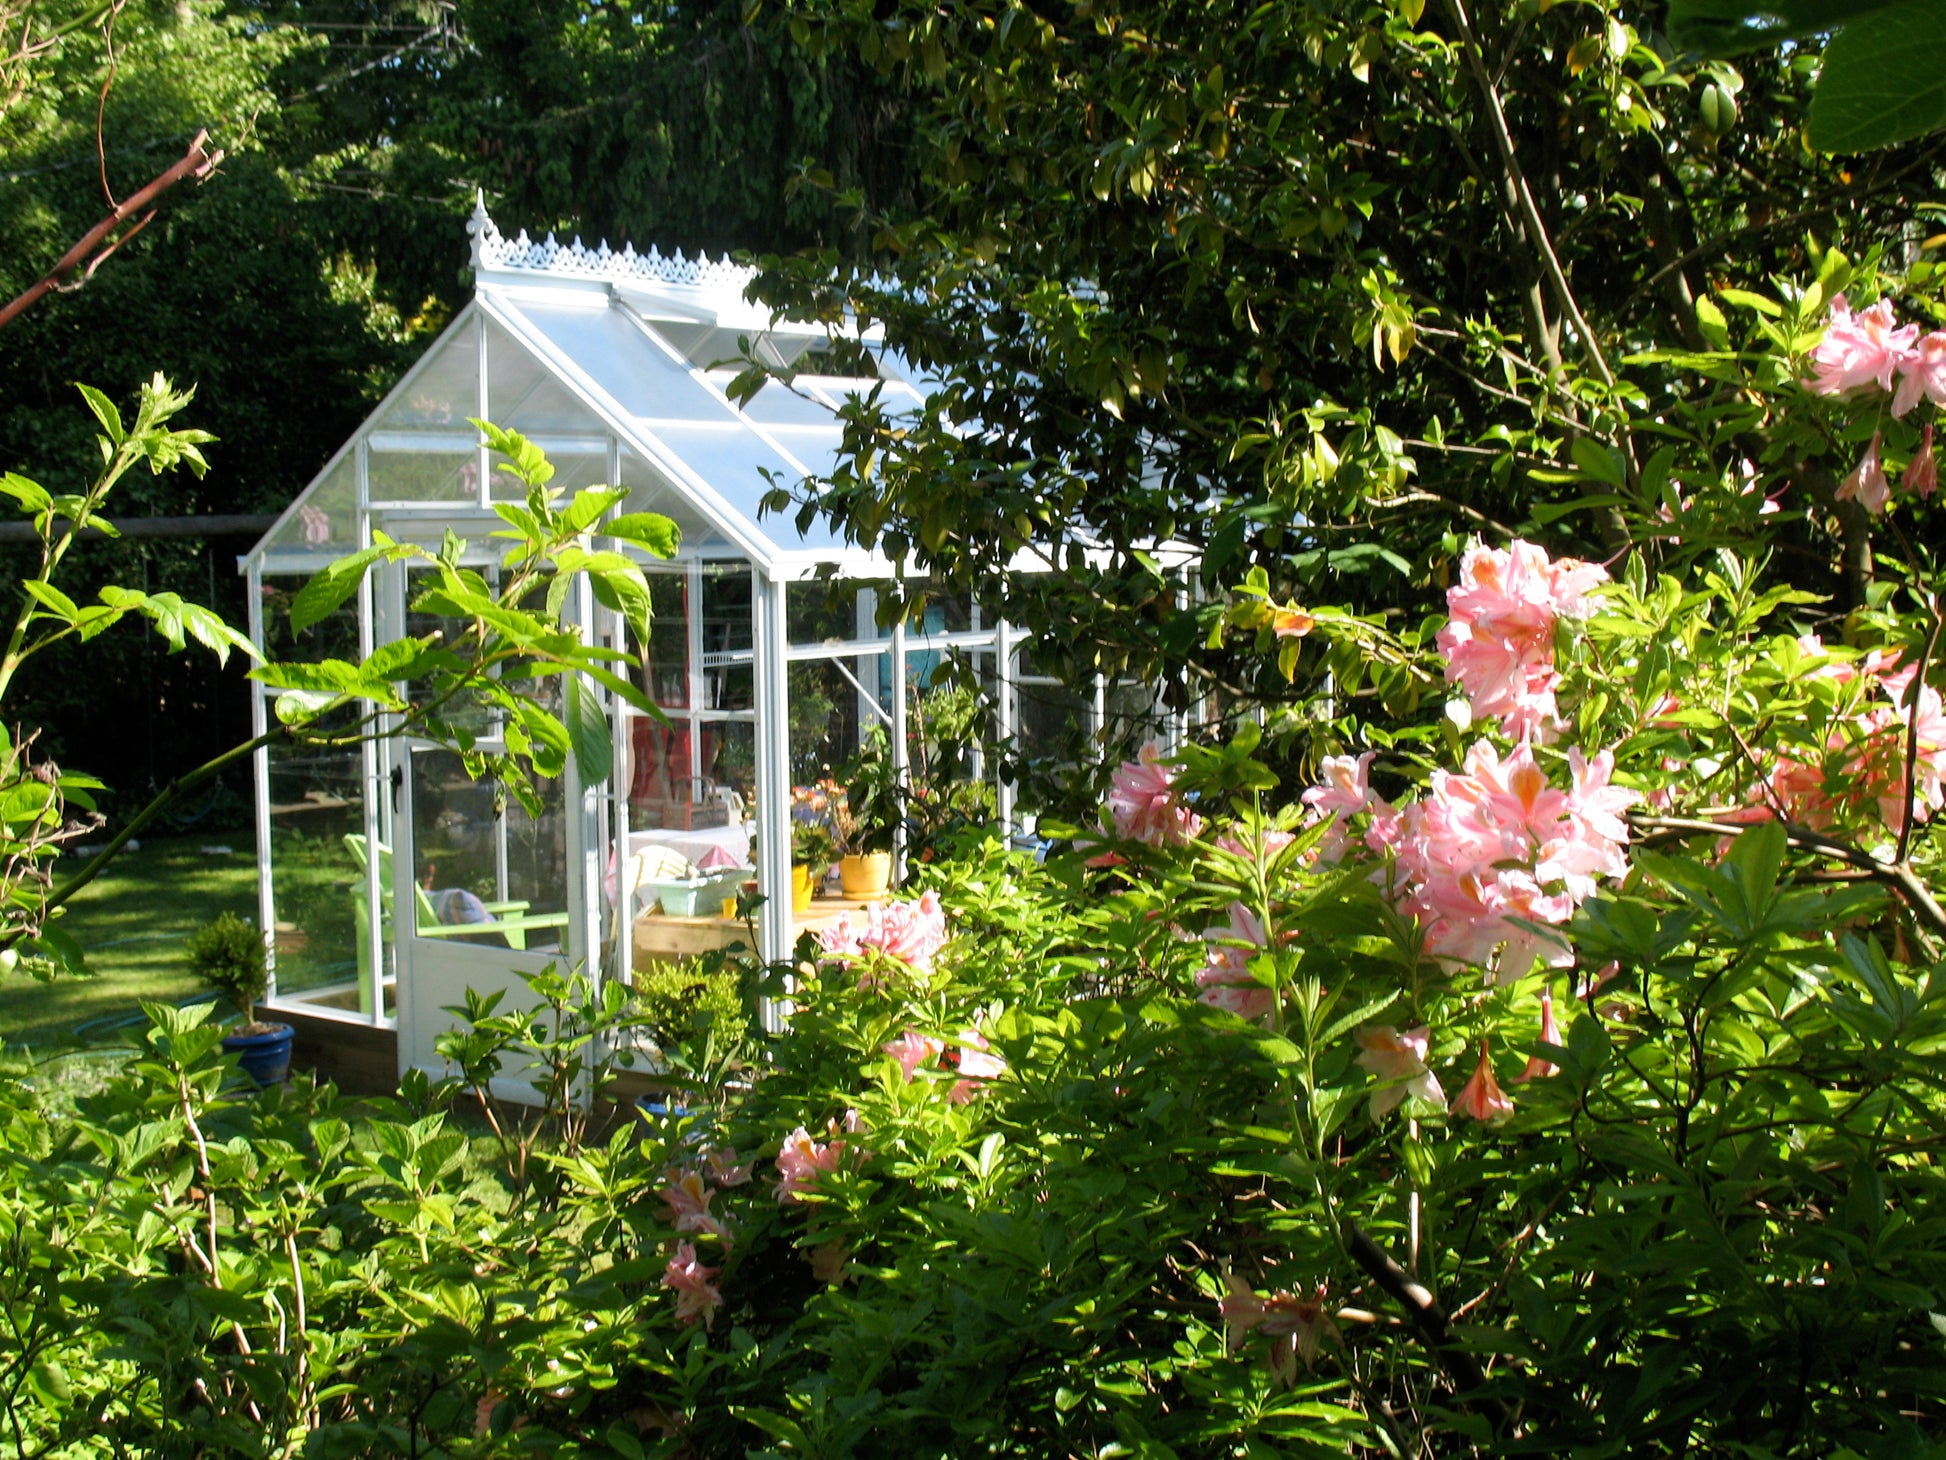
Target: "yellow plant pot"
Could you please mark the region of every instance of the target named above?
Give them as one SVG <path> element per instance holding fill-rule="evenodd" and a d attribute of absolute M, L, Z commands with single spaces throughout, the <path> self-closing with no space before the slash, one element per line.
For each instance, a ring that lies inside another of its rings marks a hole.
<path fill-rule="evenodd" d="M 843 895 L 850 899 L 871 901 L 884 898 L 889 890 L 891 863 L 891 853 L 882 851 L 842 857 L 839 864 Z"/>
<path fill-rule="evenodd" d="M 814 890 L 808 864 L 797 863 L 791 866 L 791 897 L 793 913 L 799 915 L 807 914 L 811 905 Z"/>

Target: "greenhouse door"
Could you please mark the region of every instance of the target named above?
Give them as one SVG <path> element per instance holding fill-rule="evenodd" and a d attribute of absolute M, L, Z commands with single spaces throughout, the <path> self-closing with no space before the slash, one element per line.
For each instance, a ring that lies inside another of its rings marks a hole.
<path fill-rule="evenodd" d="M 437 1047 L 440 1036 L 464 1022 L 450 1010 L 464 1008 L 468 997 L 499 994 L 498 1012 L 524 1009 L 534 1002 L 525 978 L 553 964 L 563 971 L 586 964 L 586 918 L 573 915 L 586 893 L 586 819 L 573 774 L 536 782 L 542 805 L 533 815 L 495 781 L 470 777 L 457 751 L 404 735 L 385 745 L 397 847 L 389 849 L 391 905 L 386 932 L 396 949 L 400 1073 L 415 1065 L 437 1075 L 449 1070 Z M 481 749 L 500 749 L 498 721 L 484 705 L 472 730 Z M 529 1085 L 510 1067 L 499 1093 L 510 1099 L 532 1099 Z M 405 622 L 402 575 L 395 572 L 385 586 L 398 622 Z M 407 631 L 422 632 L 426 626 L 413 614 Z"/>

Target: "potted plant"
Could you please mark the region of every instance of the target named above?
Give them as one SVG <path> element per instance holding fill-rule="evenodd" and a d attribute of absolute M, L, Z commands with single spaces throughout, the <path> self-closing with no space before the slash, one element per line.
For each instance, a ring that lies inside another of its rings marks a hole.
<path fill-rule="evenodd" d="M 268 974 L 265 944 L 256 927 L 227 911 L 195 933 L 189 945 L 189 970 L 204 984 L 229 998 L 237 1009 L 242 1022 L 223 1039 L 224 1051 L 239 1055 L 241 1067 L 260 1088 L 284 1081 L 289 1071 L 293 1033 L 290 1024 L 257 1021 L 254 1006 L 267 992 Z"/>
<path fill-rule="evenodd" d="M 836 857 L 836 847 L 830 828 L 822 822 L 812 821 L 794 821 L 792 827 L 792 905 L 794 913 L 802 914 L 808 911 L 815 889 L 822 881 Z"/>
<path fill-rule="evenodd" d="M 872 900 L 884 897 L 889 889 L 891 853 L 900 818 L 898 785 L 885 730 L 875 724 L 865 737 L 856 755 L 843 768 L 844 797 L 832 808 L 832 830 L 840 858 L 840 874 L 845 897 Z"/>

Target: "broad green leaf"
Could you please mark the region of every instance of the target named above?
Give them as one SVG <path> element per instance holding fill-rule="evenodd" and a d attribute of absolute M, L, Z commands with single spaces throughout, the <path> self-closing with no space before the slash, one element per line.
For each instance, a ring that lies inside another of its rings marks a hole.
<path fill-rule="evenodd" d="M 1941 66 L 1941 40 L 1946 37 L 1946 0 L 1901 0 L 1849 23 L 1827 44 L 1809 113 L 1808 140 L 1818 151 L 1852 153 L 1890 146 L 1946 127 L 1946 66 Z"/>
<path fill-rule="evenodd" d="M 608 535 L 635 543 L 662 559 L 672 557 L 681 545 L 681 530 L 671 519 L 657 513 L 632 513 L 620 516 L 607 523 L 602 530 Z"/>
<path fill-rule="evenodd" d="M 596 785 L 606 780 L 611 773 L 613 760 L 613 743 L 608 719 L 599 696 L 588 687 L 579 675 L 568 674 L 565 682 L 567 726 L 575 757 L 577 773 L 584 788 Z"/>
<path fill-rule="evenodd" d="M 46 609 L 64 622 L 72 625 L 78 622 L 81 611 L 69 597 L 50 583 L 40 579 L 27 579 L 21 583 L 22 589 Z"/>
<path fill-rule="evenodd" d="M 1669 36 L 1680 49 L 1711 55 L 1725 56 L 1770 48 L 1781 40 L 1829 32 L 1885 6 L 1888 0 L 1672 0 L 1668 12 Z"/>
<path fill-rule="evenodd" d="M 387 554 L 390 544 L 365 549 L 338 560 L 317 575 L 292 599 L 289 609 L 290 622 L 293 633 L 299 633 L 319 622 L 347 601 L 357 590 L 364 575 L 371 565 Z"/>

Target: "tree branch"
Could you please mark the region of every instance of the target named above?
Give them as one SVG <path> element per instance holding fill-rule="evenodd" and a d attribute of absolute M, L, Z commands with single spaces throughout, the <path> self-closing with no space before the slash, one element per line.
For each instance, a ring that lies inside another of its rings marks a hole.
<path fill-rule="evenodd" d="M 44 296 L 70 283 L 70 277 L 79 271 L 83 282 L 126 240 L 146 225 L 154 210 L 119 237 L 112 237 L 131 218 L 185 178 L 205 178 L 224 157 L 220 149 L 212 153 L 204 149 L 208 132 L 199 130 L 183 157 L 122 203 L 71 247 L 46 275 L 0 310 L 1 329 Z"/>

